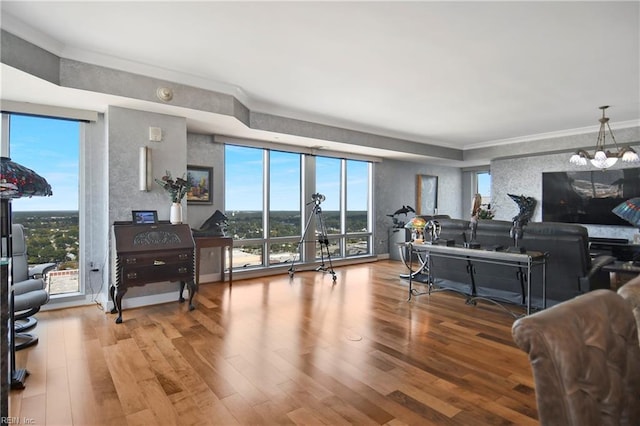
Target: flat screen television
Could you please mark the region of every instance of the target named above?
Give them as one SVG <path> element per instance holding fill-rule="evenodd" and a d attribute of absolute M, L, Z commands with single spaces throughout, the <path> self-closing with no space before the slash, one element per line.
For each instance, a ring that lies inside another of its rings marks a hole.
<path fill-rule="evenodd" d="M 627 169 L 600 171 L 602 170 L 569 172 L 551 172 L 543 173 L 542 192 L 542 217 L 543 221 L 606 225 L 633 226 L 610 211 L 628 198 L 640 197 L 640 168 L 629 168 Z"/>

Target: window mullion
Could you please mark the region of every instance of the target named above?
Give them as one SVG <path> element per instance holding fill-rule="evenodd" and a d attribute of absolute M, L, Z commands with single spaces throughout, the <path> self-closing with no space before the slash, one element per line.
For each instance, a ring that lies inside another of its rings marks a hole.
<path fill-rule="evenodd" d="M 262 238 L 263 252 L 263 265 L 268 265 L 269 263 L 268 259 L 270 255 L 269 251 L 270 247 L 269 240 L 270 242 L 270 222 L 269 218 L 270 214 L 270 150 L 265 149 L 263 152 L 263 210 L 262 218 L 263 228 Z"/>

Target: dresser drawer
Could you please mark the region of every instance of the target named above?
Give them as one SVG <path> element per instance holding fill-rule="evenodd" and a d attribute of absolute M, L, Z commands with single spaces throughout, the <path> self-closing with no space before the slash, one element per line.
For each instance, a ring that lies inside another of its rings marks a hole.
<path fill-rule="evenodd" d="M 157 266 L 163 264 L 172 264 L 188 262 L 192 262 L 193 254 L 190 250 L 184 252 L 142 253 L 133 255 L 123 256 L 120 260 L 121 266 Z"/>
<path fill-rule="evenodd" d="M 146 265 L 123 265 L 122 269 L 120 273 L 120 278 L 123 283 L 128 286 L 132 286 L 141 285 L 152 282 L 171 281 L 188 281 L 193 279 L 193 266 L 191 262 L 181 262 L 183 263 L 159 264 L 150 266 Z"/>

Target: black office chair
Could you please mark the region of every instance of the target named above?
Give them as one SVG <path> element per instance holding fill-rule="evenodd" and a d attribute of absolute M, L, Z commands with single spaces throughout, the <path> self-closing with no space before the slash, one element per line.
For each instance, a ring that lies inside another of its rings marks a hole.
<path fill-rule="evenodd" d="M 14 296 L 13 307 L 13 321 L 15 333 L 15 350 L 23 349 L 37 343 L 38 339 L 36 335 L 22 332 L 34 327 L 37 322 L 33 315 L 39 311 L 41 307 L 49 301 L 49 293 L 45 290 L 46 285 L 44 279 L 47 272 L 55 267 L 55 263 L 42 264 L 29 268 L 27 255 L 26 240 L 23 226 L 19 224 L 12 224 L 12 271 L 13 283 L 12 288 Z"/>

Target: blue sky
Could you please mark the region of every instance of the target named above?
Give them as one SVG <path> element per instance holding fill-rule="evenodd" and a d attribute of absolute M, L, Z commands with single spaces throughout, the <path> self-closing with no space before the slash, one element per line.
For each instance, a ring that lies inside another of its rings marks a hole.
<path fill-rule="evenodd" d="M 10 156 L 13 161 L 31 169 L 46 179 L 52 187 L 53 197 L 42 197 L 22 198 L 13 200 L 11 208 L 15 211 L 29 211 L 78 210 L 79 177 L 79 134 L 80 124 L 72 121 L 16 115 L 11 115 L 10 124 Z"/>
<path fill-rule="evenodd" d="M 15 199 L 12 204 L 14 211 L 78 210 L 80 123 L 72 121 L 16 115 L 12 115 L 10 125 L 10 156 L 12 160 L 35 171 L 49 181 L 53 191 L 53 196 Z M 226 146 L 226 210 L 262 210 L 263 154 L 262 149 Z M 300 154 L 272 151 L 270 155 L 271 169 L 270 183 L 271 199 L 271 210 L 278 211 L 298 210 L 300 205 Z M 320 205 L 327 211 L 339 211 L 340 195 L 340 159 L 316 156 L 316 191 L 325 195 L 327 199 Z M 347 206 L 349 210 L 367 210 L 367 162 L 349 161 L 347 168 L 348 181 L 347 186 L 348 195 Z"/>
<path fill-rule="evenodd" d="M 478 191 L 483 197 L 483 198 L 487 197 L 487 198 L 491 199 L 491 175 L 488 173 L 478 173 L 477 176 L 478 177 L 477 181 Z M 485 200 L 482 201 L 485 202 Z"/>
<path fill-rule="evenodd" d="M 262 149 L 241 147 L 229 145 L 225 151 L 226 198 L 225 205 L 226 210 L 261 211 L 263 200 L 262 192 L 263 180 L 263 153 Z M 298 210 L 300 205 L 300 154 L 270 151 L 270 189 L 271 211 L 287 211 Z M 322 209 L 329 211 L 339 211 L 340 199 L 340 159 L 324 157 L 316 157 L 316 192 L 325 195 L 326 199 L 321 205 Z M 347 185 L 349 210 L 366 210 L 368 189 L 367 162 L 349 160 L 347 169 L 348 181 Z M 310 197 L 305 203 L 311 201 Z"/>

